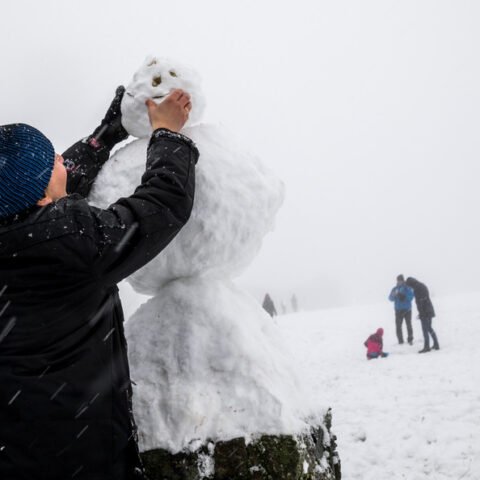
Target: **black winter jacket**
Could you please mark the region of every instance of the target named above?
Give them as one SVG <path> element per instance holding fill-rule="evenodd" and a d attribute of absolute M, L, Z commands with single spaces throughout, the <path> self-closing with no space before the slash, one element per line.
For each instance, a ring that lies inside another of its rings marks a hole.
<path fill-rule="evenodd" d="M 419 316 L 422 319 L 432 318 L 435 317 L 435 313 L 433 305 L 430 298 L 428 289 L 426 285 L 411 277 L 406 279 L 406 284 L 412 288 L 414 292 L 416 304 Z"/>
<path fill-rule="evenodd" d="M 68 192 L 77 192 L 43 208 L 37 207 L 0 223 L 0 480 L 119 480 L 137 478 L 139 464 L 135 428 L 131 411 L 131 389 L 122 311 L 116 284 L 151 260 L 172 240 L 189 218 L 193 202 L 195 169 L 198 151 L 190 140 L 161 128 L 153 133 L 147 153 L 147 166 L 140 185 L 132 196 L 121 199 L 106 209 L 93 208 L 84 198 L 110 152 L 80 142 L 65 152 L 64 157 L 70 168 Z"/>

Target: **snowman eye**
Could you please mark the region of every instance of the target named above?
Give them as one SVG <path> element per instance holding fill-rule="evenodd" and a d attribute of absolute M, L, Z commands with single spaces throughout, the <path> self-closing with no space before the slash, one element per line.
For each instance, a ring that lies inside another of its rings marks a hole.
<path fill-rule="evenodd" d="M 162 81 L 162 80 L 161 76 L 157 76 L 152 79 L 152 86 L 155 87 L 159 85 Z"/>
<path fill-rule="evenodd" d="M 178 77 L 178 75 L 174 70 L 170 70 L 169 72 L 172 77 Z"/>

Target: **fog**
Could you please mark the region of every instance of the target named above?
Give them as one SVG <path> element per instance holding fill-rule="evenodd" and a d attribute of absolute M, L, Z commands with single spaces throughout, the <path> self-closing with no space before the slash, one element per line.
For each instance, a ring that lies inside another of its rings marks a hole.
<path fill-rule="evenodd" d="M 478 246 L 480 242 L 479 220 L 480 84 L 479 39 L 480 3 L 473 1 L 410 0 L 402 1 L 257 1 L 227 2 L 219 0 L 159 2 L 18 0 L 2 4 L 0 20 L 1 59 L 0 92 L 0 124 L 27 122 L 42 130 L 60 151 L 93 131 L 103 116 L 118 84 L 126 84 L 148 54 L 172 57 L 195 67 L 201 74 L 207 101 L 206 121 L 222 124 L 251 151 L 273 167 L 286 184 L 287 198 L 277 218 L 276 229 L 265 240 L 263 248 L 249 270 L 238 280 L 260 300 L 267 290 L 278 304 L 296 294 L 302 309 L 364 303 L 385 300 L 399 273 L 419 278 L 437 295 L 480 289 Z"/>

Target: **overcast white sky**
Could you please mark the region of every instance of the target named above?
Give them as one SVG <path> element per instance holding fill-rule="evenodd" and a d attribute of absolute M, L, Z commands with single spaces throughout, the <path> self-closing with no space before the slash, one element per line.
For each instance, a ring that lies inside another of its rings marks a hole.
<path fill-rule="evenodd" d="M 480 3 L 474 0 L 366 0 L 227 1 L 223 0 L 181 1 L 16 0 L 2 3 L 0 19 L 0 124 L 22 121 L 38 127 L 50 137 L 59 151 L 92 131 L 102 117 L 117 85 L 127 83 L 148 53 L 175 58 L 196 68 L 202 76 L 207 100 L 207 121 L 221 123 L 244 141 L 245 146 L 274 168 L 287 185 L 287 200 L 279 214 L 276 231 L 266 239 L 262 252 L 240 281 L 260 298 L 267 289 L 278 303 L 296 293 L 303 307 L 369 302 L 385 298 L 399 273 L 415 276 L 426 283 L 435 294 L 480 289 L 479 161 L 480 145 Z"/>

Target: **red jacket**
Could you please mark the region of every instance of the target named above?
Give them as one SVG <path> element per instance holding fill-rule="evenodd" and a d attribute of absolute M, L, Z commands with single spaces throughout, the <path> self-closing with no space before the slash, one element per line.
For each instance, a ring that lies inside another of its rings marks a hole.
<path fill-rule="evenodd" d="M 383 329 L 379 328 L 375 334 L 370 335 L 364 343 L 367 348 L 367 354 L 374 353 L 382 353 L 383 349 Z"/>

